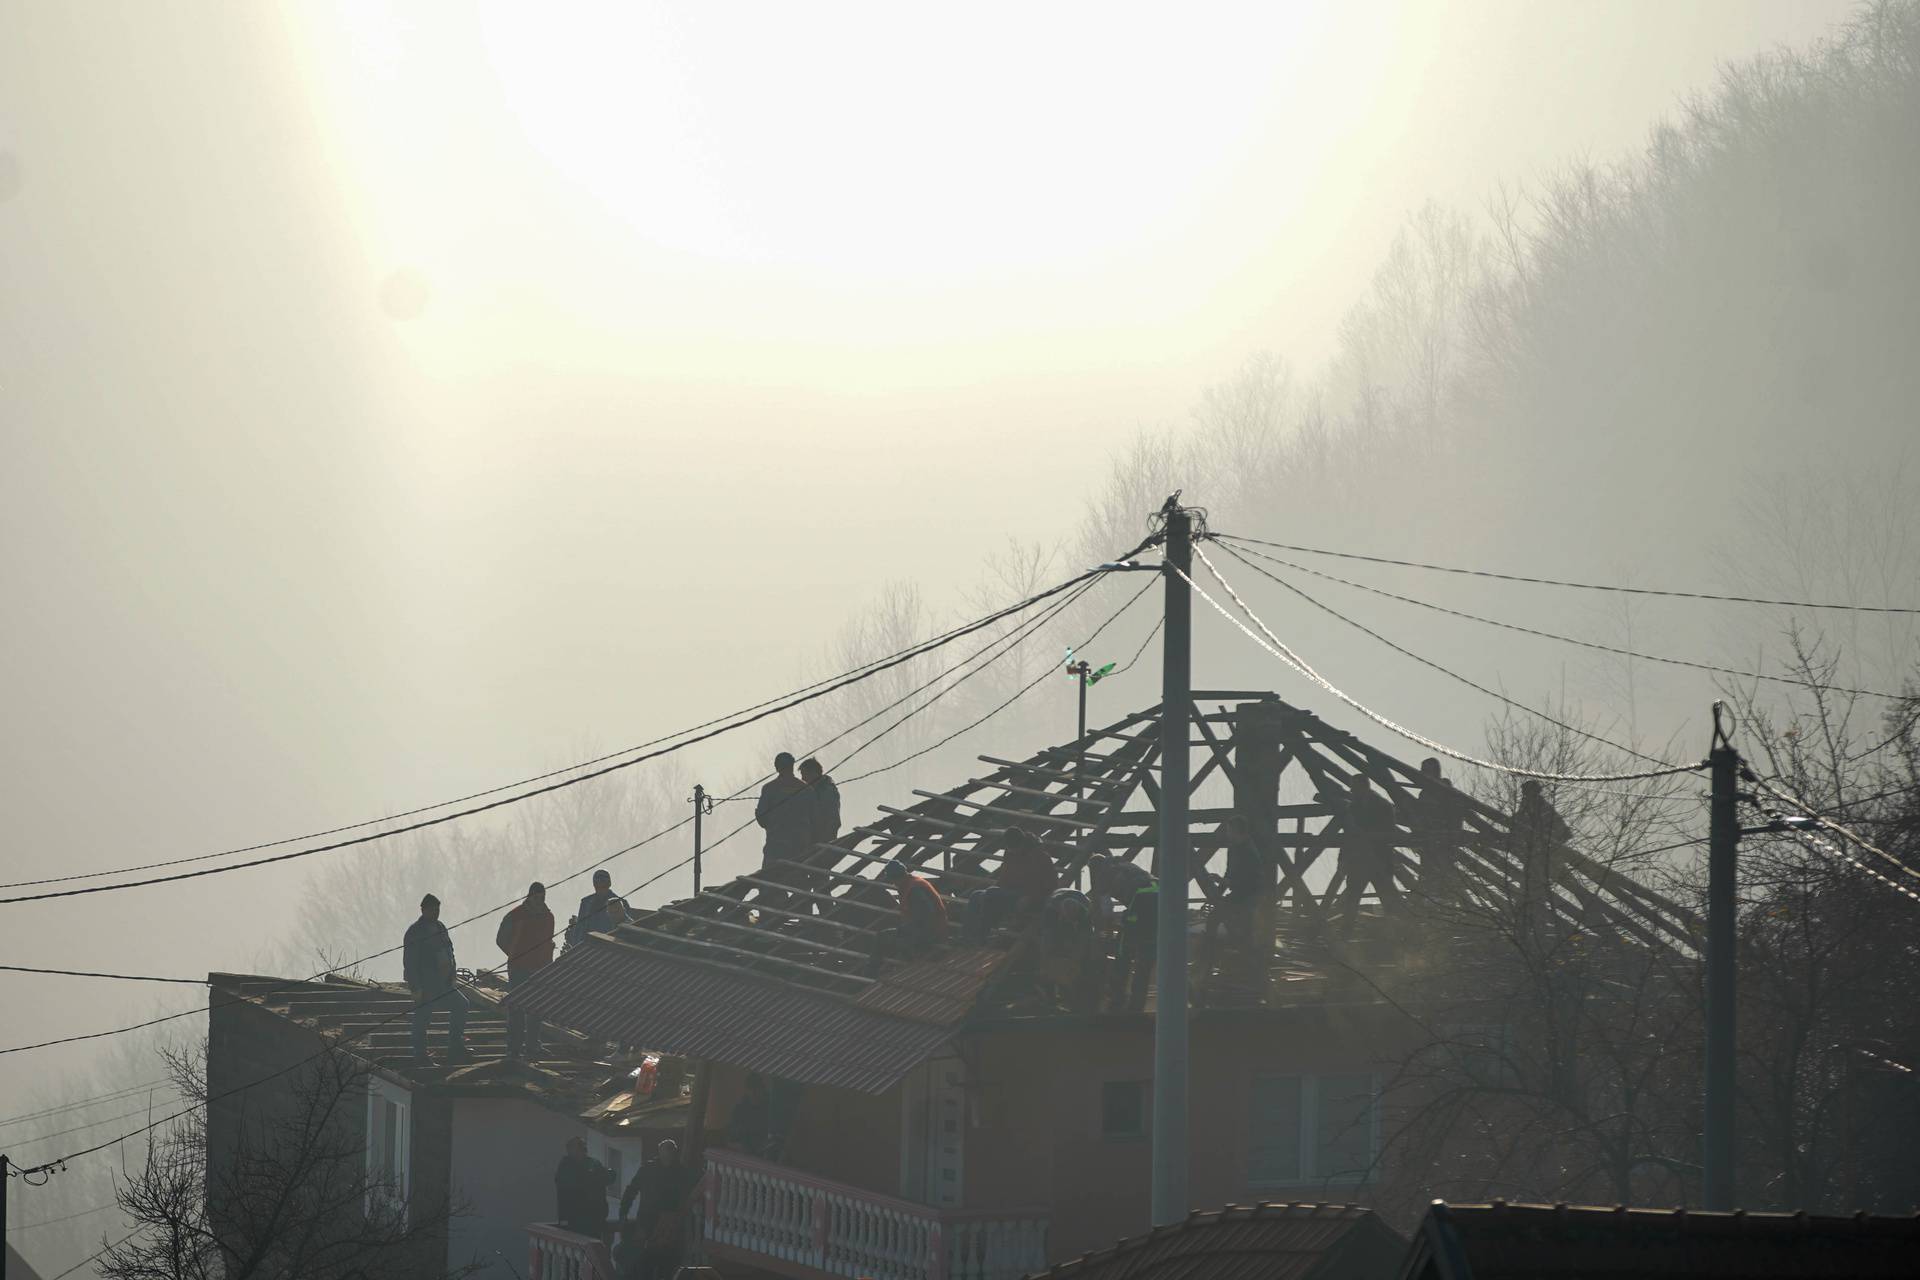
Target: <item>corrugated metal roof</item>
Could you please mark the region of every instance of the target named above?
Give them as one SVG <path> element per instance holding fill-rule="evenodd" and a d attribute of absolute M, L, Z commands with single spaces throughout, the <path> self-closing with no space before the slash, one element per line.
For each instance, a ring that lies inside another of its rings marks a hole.
<path fill-rule="evenodd" d="M 313 1032 L 342 1037 L 351 1052 L 411 1086 L 441 1094 L 468 1097 L 522 1097 L 567 1114 L 593 1108 L 625 1072 L 607 1060 L 607 1044 L 594 1044 L 548 1027 L 543 1034 L 544 1055 L 534 1063 L 506 1058 L 506 1016 L 499 989 L 460 983 L 469 1005 L 464 1039 L 471 1062 L 465 1066 L 421 1065 L 412 1061 L 410 1019 L 415 997 L 402 986 L 334 977 L 319 981 L 215 972 L 208 979 L 216 996 L 241 1000 Z M 444 1016 L 435 1016 L 430 1031 L 431 1049 L 444 1054 L 448 1033 Z"/>
<path fill-rule="evenodd" d="M 1121 1242 L 1108 1249 L 1060 1264 L 1040 1275 L 1055 1280 L 1391 1280 L 1406 1243 L 1369 1209 L 1355 1206 L 1265 1203 L 1190 1214 L 1184 1221 Z"/>
<path fill-rule="evenodd" d="M 1469 1280 L 1520 1280 L 1531 1277 L 1614 1275 L 1656 1280 L 1708 1277 L 1718 1280 L 1761 1280 L 1772 1277 L 1910 1277 L 1920 1272 L 1920 1217 L 1831 1217 L 1818 1215 L 1507 1204 L 1483 1205 L 1436 1204 L 1423 1223 L 1402 1272 L 1408 1277 L 1442 1274 L 1436 1254 L 1451 1253 L 1454 1269 Z"/>
<path fill-rule="evenodd" d="M 953 1023 L 891 1016 L 834 996 L 730 968 L 699 963 L 596 937 L 515 990 L 510 999 L 546 1021 L 611 1041 L 646 1044 L 660 1051 L 714 1060 L 807 1083 L 882 1093 L 951 1038 Z M 917 1010 L 927 997 L 906 992 L 899 1002 Z M 943 1007 L 964 1013 L 972 1002 L 946 999 Z"/>

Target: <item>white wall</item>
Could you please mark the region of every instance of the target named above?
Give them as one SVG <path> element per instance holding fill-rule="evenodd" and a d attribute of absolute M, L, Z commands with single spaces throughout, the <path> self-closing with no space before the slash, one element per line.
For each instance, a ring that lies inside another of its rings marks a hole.
<path fill-rule="evenodd" d="M 465 1199 L 469 1213 L 453 1223 L 449 1265 L 460 1265 L 471 1259 L 484 1265 L 478 1275 L 489 1280 L 524 1280 L 528 1273 L 527 1223 L 553 1221 L 556 1209 L 554 1173 L 570 1137 L 586 1137 L 591 1156 L 608 1164 L 610 1148 L 620 1148 L 623 1179 L 630 1178 L 641 1157 L 638 1137 L 614 1143 L 572 1118 L 520 1099 L 456 1099 L 453 1116 L 451 1183 L 455 1197 Z M 613 1211 L 621 1188 L 614 1188 L 608 1211 Z M 500 1265 L 502 1255 L 513 1269 Z"/>

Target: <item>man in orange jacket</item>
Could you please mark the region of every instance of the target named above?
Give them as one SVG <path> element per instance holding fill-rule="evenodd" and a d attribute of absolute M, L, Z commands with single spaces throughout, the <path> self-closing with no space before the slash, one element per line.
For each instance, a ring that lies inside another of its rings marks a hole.
<path fill-rule="evenodd" d="M 506 913 L 499 925 L 495 942 L 507 956 L 508 987 L 510 991 L 551 962 L 554 954 L 555 921 L 544 901 L 545 889 L 543 884 L 536 882 L 530 885 L 526 898 Z M 507 1057 L 530 1060 L 540 1054 L 540 1024 L 524 1013 L 518 1012 L 509 1000 L 507 1011 Z"/>

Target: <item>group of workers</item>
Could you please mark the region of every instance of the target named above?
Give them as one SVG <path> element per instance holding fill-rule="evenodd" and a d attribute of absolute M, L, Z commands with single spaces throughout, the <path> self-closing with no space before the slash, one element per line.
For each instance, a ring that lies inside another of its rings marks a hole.
<path fill-rule="evenodd" d="M 1017 953 L 1006 969 L 1010 977 L 1031 980 L 1042 996 L 1076 1009 L 1143 1009 L 1157 958 L 1158 884 L 1145 866 L 1100 852 L 1087 856 L 1088 891 L 1063 882 L 1054 860 L 1031 831 L 1017 824 L 1005 832 L 1004 853 L 990 883 L 966 895 L 960 941 L 977 947 L 998 936 L 1011 940 Z M 1351 929 L 1370 890 L 1384 905 L 1399 901 L 1394 888 L 1401 847 L 1420 853 L 1418 894 L 1436 904 L 1458 903 L 1463 890 L 1458 862 L 1472 803 L 1446 779 L 1436 758 L 1422 762 L 1420 783 L 1398 805 L 1362 774 L 1343 784 L 1328 777 L 1317 796 L 1338 822 L 1340 888 L 1329 915 Z M 1221 938 L 1263 972 L 1274 931 L 1281 862 L 1246 814 L 1235 811 L 1218 828 L 1226 856 L 1223 874 L 1201 871 L 1195 878 L 1211 905 L 1210 936 Z M 895 890 L 900 920 L 877 936 L 869 972 L 877 973 L 887 960 L 923 956 L 947 940 L 949 908 L 934 881 L 898 860 L 883 864 L 878 878 Z M 1535 915 L 1547 909 L 1557 853 L 1572 834 L 1536 780 L 1526 780 L 1510 824 L 1510 848 L 1520 865 L 1517 904 Z"/>
<path fill-rule="evenodd" d="M 558 1223 L 574 1233 L 610 1241 L 617 1280 L 672 1280 L 684 1256 L 688 1205 L 699 1179 L 698 1171 L 682 1160 L 677 1142 L 667 1138 L 655 1144 L 653 1158 L 642 1163 L 620 1196 L 617 1224 L 608 1224 L 608 1194 L 618 1177 L 609 1167 L 589 1156 L 584 1138 L 570 1138 L 554 1175 Z"/>
<path fill-rule="evenodd" d="M 450 1044 L 444 1062 L 450 1066 L 471 1061 L 464 1042 L 469 1003 L 455 982 L 457 968 L 450 933 L 440 921 L 440 900 L 430 893 L 421 900 L 421 916 L 406 930 L 403 942 L 403 979 L 413 998 L 411 1041 L 412 1058 L 416 1066 L 433 1065 L 426 1045 L 431 1021 L 436 1012 L 446 1013 Z M 557 931 L 553 914 L 545 903 L 546 886 L 534 881 L 524 899 L 504 914 L 496 931 L 496 945 L 505 956 L 508 990 L 518 987 L 554 960 Z M 593 891 L 583 898 L 563 937 L 569 946 L 595 932 L 609 931 L 627 919 L 627 903 L 612 890 L 610 874 L 602 868 L 593 874 Z M 530 1062 L 542 1054 L 542 1024 L 509 1003 L 507 1007 L 507 1057 Z"/>

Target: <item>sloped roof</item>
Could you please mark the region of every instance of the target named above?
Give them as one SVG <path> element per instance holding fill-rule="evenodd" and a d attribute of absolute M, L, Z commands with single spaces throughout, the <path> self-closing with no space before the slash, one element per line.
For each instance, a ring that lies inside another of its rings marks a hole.
<path fill-rule="evenodd" d="M 881 1092 L 946 1042 L 972 1002 L 945 1001 L 939 1018 L 909 1018 L 863 1008 L 860 1003 L 761 975 L 718 968 L 600 938 L 524 984 L 513 996 L 546 1022 L 571 1026 L 614 1041 L 644 1041 L 666 1052 L 716 1060 L 804 1082 Z"/>
<path fill-rule="evenodd" d="M 1852 1277 L 1861 1280 L 1913 1276 L 1920 1268 L 1920 1216 L 1895 1217 L 1815 1215 L 1493 1203 L 1455 1206 L 1437 1201 L 1419 1229 L 1400 1273 L 1403 1280 L 1519 1280 L 1555 1276 L 1662 1280 L 1701 1277 L 1711 1280 L 1769 1280 L 1776 1277 Z"/>
<path fill-rule="evenodd" d="M 506 1059 L 506 1017 L 499 989 L 461 982 L 469 1007 L 464 1039 L 472 1062 L 453 1068 L 417 1065 L 411 1061 L 410 1018 L 414 998 L 406 987 L 337 977 L 314 981 L 213 972 L 208 978 L 215 1002 L 238 999 L 315 1033 L 352 1039 L 347 1050 L 410 1087 L 459 1097 L 515 1097 L 583 1118 L 621 1090 L 627 1069 L 609 1060 L 608 1046 L 550 1026 L 542 1034 L 546 1054 L 534 1063 Z M 687 1103 L 677 1095 L 623 1111 L 613 1120 L 642 1118 L 658 1120 L 663 1112 L 684 1111 Z M 447 1035 L 444 1018 L 436 1018 L 430 1029 L 429 1050 L 443 1054 Z"/>
<path fill-rule="evenodd" d="M 956 950 L 871 975 L 876 934 L 897 922 L 895 901 L 876 873 L 890 859 L 907 863 L 938 885 L 958 913 L 961 896 L 990 881 L 1016 823 L 1037 834 L 1064 878 L 1075 878 L 1096 850 L 1150 865 L 1158 840 L 1160 713 L 1157 705 L 1021 761 L 979 756 L 988 769 L 941 794 L 922 790 L 910 808 L 879 805 L 879 817 L 781 867 L 779 879 L 756 872 L 657 908 L 573 948 L 511 998 L 549 1022 L 616 1039 L 628 1037 L 797 1079 L 884 1090 L 911 1064 L 904 1056 L 930 1041 L 929 1027 L 956 1029 L 972 1016 L 1003 953 Z M 1194 694 L 1189 742 L 1201 755 L 1191 777 L 1195 796 L 1230 783 L 1233 801 L 1190 807 L 1191 842 L 1198 867 L 1224 855 L 1223 823 L 1237 811 L 1259 817 L 1279 865 L 1281 914 L 1311 937 L 1344 885 L 1342 807 L 1330 797 L 1361 778 L 1387 798 L 1403 826 L 1434 782 L 1419 771 L 1267 693 L 1205 691 Z M 1692 913 L 1573 849 L 1560 848 L 1543 909 L 1591 930 L 1673 950 L 1691 950 L 1700 925 Z M 1508 817 L 1447 787 L 1462 824 L 1449 867 L 1462 900 L 1490 910 L 1512 910 L 1522 879 Z M 1280 989 L 1296 1004 L 1312 983 L 1310 946 L 1276 944 L 1264 985 L 1240 1003 L 1265 1004 Z M 1380 894 L 1383 911 L 1418 907 L 1423 853 L 1410 836 Z M 1311 803 L 1278 803 L 1288 777 L 1300 778 L 1315 797 Z M 829 1043 L 828 1026 L 860 1040 L 861 1063 Z M 1324 893 L 1309 890 L 1305 876 L 1318 863 L 1335 867 Z M 756 1041 L 770 1027 L 792 1027 L 783 1050 Z M 1224 999 L 1211 983 L 1196 983 L 1197 1001 Z"/>
<path fill-rule="evenodd" d="M 1061 1263 L 1038 1275 L 1049 1280 L 1392 1280 L 1407 1243 L 1369 1209 L 1350 1205 L 1263 1203 L 1191 1214 L 1181 1222 L 1121 1241 L 1112 1247 Z"/>

